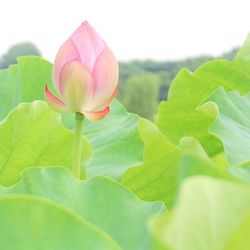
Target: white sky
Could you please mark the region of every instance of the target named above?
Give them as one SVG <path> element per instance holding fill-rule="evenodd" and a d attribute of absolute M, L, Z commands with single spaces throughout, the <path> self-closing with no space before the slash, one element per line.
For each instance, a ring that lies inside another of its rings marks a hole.
<path fill-rule="evenodd" d="M 75 29 L 86 19 L 92 24 L 120 60 L 137 59 L 175 59 L 204 54 L 217 55 L 243 43 L 245 38 L 250 30 L 250 0 L 191 0 L 187 1 L 183 0 L 98 0 L 38 0 L 3 0 L 1 4 L 0 21 L 1 34 L 0 38 L 0 55 L 12 44 L 23 41 L 32 41 L 38 46 L 46 59 L 53 61 L 58 48 Z"/>

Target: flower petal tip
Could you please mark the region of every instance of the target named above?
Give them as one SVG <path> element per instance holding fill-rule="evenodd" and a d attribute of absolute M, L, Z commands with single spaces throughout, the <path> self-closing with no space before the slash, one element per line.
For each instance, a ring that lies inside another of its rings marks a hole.
<path fill-rule="evenodd" d="M 86 117 L 88 119 L 91 121 L 98 121 L 104 118 L 110 111 L 110 107 L 109 106 L 107 107 L 103 110 L 102 111 L 90 112 L 83 112 L 83 113 Z"/>
<path fill-rule="evenodd" d="M 69 111 L 66 106 L 64 102 L 57 97 L 52 94 L 48 87 L 48 85 L 46 85 L 45 88 L 45 98 L 47 102 L 50 106 L 53 109 L 57 112 L 65 112 Z"/>

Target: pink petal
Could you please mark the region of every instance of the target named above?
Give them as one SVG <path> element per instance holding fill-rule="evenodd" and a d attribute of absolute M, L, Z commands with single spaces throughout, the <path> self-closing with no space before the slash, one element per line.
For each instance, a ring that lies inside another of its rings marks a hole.
<path fill-rule="evenodd" d="M 101 106 L 108 101 L 107 105 L 112 99 L 110 99 L 112 96 L 117 86 L 117 85 L 119 70 L 117 61 L 110 49 L 107 46 L 100 55 L 97 60 L 92 73 L 94 84 L 94 92 L 93 97 L 90 103 L 88 103 L 88 110 L 94 110 L 99 107 Z"/>
<path fill-rule="evenodd" d="M 112 95 L 98 107 L 93 110 L 94 111 L 98 111 L 102 110 L 109 105 L 109 104 L 115 97 L 118 91 L 118 85 L 116 85 L 116 87 Z"/>
<path fill-rule="evenodd" d="M 76 48 L 74 44 L 71 40 L 67 40 L 60 48 L 56 56 L 53 67 L 53 80 L 57 90 L 60 92 L 60 74 L 63 67 L 68 63 L 74 60 L 80 60 L 80 57 Z"/>
<path fill-rule="evenodd" d="M 99 55 L 106 46 L 104 42 L 98 34 L 93 28 L 86 20 L 71 36 L 70 38 L 76 47 L 80 57 L 81 61 L 89 71 L 90 72 L 92 72 L 96 60 Z"/>
<path fill-rule="evenodd" d="M 64 66 L 61 72 L 60 79 L 61 84 L 60 86 L 62 95 L 70 108 L 75 112 L 79 112 L 83 109 L 85 104 L 88 102 L 92 95 L 93 90 L 93 86 L 92 77 L 88 71 L 83 64 L 76 60 L 69 63 Z"/>
<path fill-rule="evenodd" d="M 108 107 L 107 106 L 104 110 L 95 112 L 82 112 L 86 117 L 88 119 L 92 121 L 97 121 L 102 119 L 110 112 L 110 108 Z"/>
<path fill-rule="evenodd" d="M 46 84 L 45 91 L 45 98 L 47 102 L 51 107 L 53 109 L 56 111 L 61 113 L 62 112 L 66 112 L 70 111 L 68 107 L 65 104 L 65 103 L 58 98 L 52 94 L 48 88 L 48 87 Z"/>

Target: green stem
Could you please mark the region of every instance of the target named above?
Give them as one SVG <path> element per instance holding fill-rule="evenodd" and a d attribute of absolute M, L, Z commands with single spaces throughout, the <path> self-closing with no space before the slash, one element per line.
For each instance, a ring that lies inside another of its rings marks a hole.
<path fill-rule="evenodd" d="M 84 115 L 80 113 L 76 113 L 75 116 L 75 125 L 76 123 L 74 139 L 73 152 L 72 167 L 72 171 L 75 177 L 79 179 L 80 179 L 81 166 L 82 150 L 82 137 L 83 127 Z"/>

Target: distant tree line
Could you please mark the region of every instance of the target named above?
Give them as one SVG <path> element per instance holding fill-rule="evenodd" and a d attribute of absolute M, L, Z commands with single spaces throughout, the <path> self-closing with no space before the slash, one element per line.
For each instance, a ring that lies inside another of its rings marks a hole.
<path fill-rule="evenodd" d="M 39 50 L 33 43 L 29 42 L 21 42 L 23 43 L 19 43 L 12 46 L 7 50 L 7 52 L 0 56 L 0 69 L 3 68 L 7 68 L 9 65 L 17 63 L 16 62 L 16 58 L 20 56 L 28 55 L 32 55 L 41 56 L 41 52 Z"/>
<path fill-rule="evenodd" d="M 184 67 L 192 71 L 196 69 L 204 63 L 214 58 L 210 56 L 200 56 L 198 57 L 188 58 L 184 60 L 168 61 L 160 61 L 147 60 L 143 61 L 135 60 L 128 62 L 119 62 L 120 70 L 118 99 L 121 101 L 128 111 L 135 113 L 141 116 L 153 120 L 159 102 L 166 99 L 169 87 L 173 79 L 179 70 Z M 0 68 L 6 68 L 11 64 L 15 64 L 17 56 L 30 55 L 34 55 L 41 56 L 41 53 L 33 43 L 26 42 L 14 45 L 5 53 L 0 58 Z M 218 57 L 221 58 L 232 60 L 237 52 L 238 48 L 236 48 Z"/>
<path fill-rule="evenodd" d="M 193 71 L 206 62 L 216 58 L 209 56 L 200 56 L 198 57 L 188 58 L 184 60 L 170 61 L 163 61 L 161 62 L 149 60 L 142 61 L 136 60 L 128 62 L 120 62 L 119 94 L 118 98 L 124 105 L 128 111 L 136 113 L 143 117 L 150 119 L 153 119 L 155 113 L 159 102 L 166 99 L 169 87 L 173 79 L 181 68 L 186 68 Z M 218 57 L 223 59 L 232 60 L 238 51 L 238 47 Z"/>

